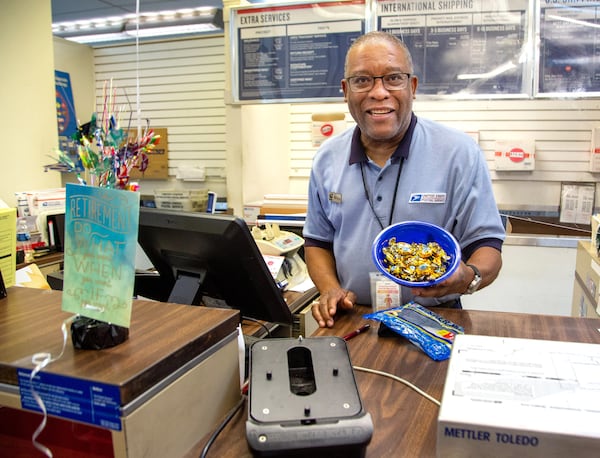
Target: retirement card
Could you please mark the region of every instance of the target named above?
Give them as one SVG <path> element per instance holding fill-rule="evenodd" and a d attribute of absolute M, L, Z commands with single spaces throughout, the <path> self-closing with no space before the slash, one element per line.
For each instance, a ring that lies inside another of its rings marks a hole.
<path fill-rule="evenodd" d="M 62 310 L 74 313 L 94 319 L 126 327 L 130 325 L 131 312 L 135 273 L 135 258 L 137 241 L 139 214 L 139 193 L 128 191 L 72 184 L 67 184 L 66 189 L 65 236 L 64 251 L 64 278 Z"/>

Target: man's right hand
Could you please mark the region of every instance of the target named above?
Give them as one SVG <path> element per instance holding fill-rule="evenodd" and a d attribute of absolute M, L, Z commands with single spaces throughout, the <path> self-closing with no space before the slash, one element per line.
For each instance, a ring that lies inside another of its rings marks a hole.
<path fill-rule="evenodd" d="M 334 317 L 338 310 L 349 310 L 354 306 L 356 299 L 356 295 L 351 291 L 340 288 L 328 291 L 312 303 L 312 313 L 313 317 L 320 327 L 333 327 L 334 323 Z"/>

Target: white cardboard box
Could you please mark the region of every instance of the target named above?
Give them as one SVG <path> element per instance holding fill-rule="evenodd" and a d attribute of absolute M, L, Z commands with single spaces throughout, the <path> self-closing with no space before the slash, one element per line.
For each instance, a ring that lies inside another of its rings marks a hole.
<path fill-rule="evenodd" d="M 495 167 L 497 171 L 531 171 L 535 169 L 535 141 L 528 139 L 519 139 L 515 140 L 502 140 L 496 141 L 495 148 Z"/>
<path fill-rule="evenodd" d="M 454 341 L 438 419 L 437 457 L 585 457 L 598 456 L 600 448 L 600 345 L 579 343 L 470 335 L 457 335 Z"/>

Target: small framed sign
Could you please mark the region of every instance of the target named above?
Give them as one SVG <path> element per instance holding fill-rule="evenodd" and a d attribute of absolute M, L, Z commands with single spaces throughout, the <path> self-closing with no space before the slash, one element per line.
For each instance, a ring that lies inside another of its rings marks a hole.
<path fill-rule="evenodd" d="M 591 224 L 591 218 L 594 208 L 596 187 L 595 183 L 572 183 L 566 182 L 561 184 L 560 217 L 560 223 Z"/>

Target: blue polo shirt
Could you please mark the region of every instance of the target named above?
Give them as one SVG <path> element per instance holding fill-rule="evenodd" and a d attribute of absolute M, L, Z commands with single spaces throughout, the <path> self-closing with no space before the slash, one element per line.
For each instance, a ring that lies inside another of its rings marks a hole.
<path fill-rule="evenodd" d="M 409 129 L 393 155 L 382 168 L 367 158 L 361 142 L 359 128 L 349 129 L 322 144 L 314 157 L 309 184 L 307 216 L 303 231 L 307 246 L 318 246 L 334 250 L 338 277 L 342 287 L 356 292 L 358 304 L 371 304 L 369 273 L 377 271 L 371 256 L 372 243 L 382 228 L 394 223 L 411 220 L 425 221 L 444 228 L 453 234 L 461 246 L 463 259 L 467 259 L 475 249 L 481 246 L 492 246 L 500 250 L 505 237 L 505 231 L 496 205 L 485 157 L 471 136 L 433 121 L 417 117 L 413 114 Z M 422 305 L 433 305 L 455 299 L 459 294 L 436 299 L 415 298 Z M 413 299 L 409 288 L 402 288 L 402 303 Z"/>

